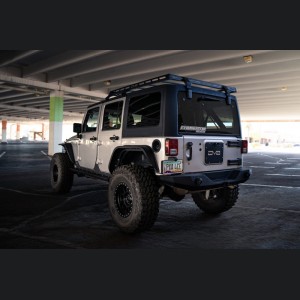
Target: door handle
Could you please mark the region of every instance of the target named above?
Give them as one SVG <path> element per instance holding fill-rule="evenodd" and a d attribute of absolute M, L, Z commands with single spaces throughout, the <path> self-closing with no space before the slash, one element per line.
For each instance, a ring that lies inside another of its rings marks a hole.
<path fill-rule="evenodd" d="M 114 136 L 110 137 L 110 140 L 116 141 L 114 140 L 119 140 L 119 136 L 113 135 Z"/>
<path fill-rule="evenodd" d="M 98 139 L 94 136 L 89 139 L 92 141 L 96 141 Z"/>

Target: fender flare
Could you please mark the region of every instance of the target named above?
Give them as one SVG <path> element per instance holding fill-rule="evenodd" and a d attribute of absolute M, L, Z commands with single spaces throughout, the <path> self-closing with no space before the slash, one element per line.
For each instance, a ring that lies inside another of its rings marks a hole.
<path fill-rule="evenodd" d="M 71 144 L 69 143 L 62 143 L 58 145 L 61 145 L 63 147 L 68 155 L 69 158 L 71 162 L 75 165 L 75 159 L 73 149 Z"/>
<path fill-rule="evenodd" d="M 116 147 L 113 152 L 109 163 L 109 171 L 112 173 L 114 169 L 120 165 L 121 165 L 122 159 L 129 152 L 142 152 L 148 160 L 157 173 L 158 171 L 159 173 L 159 168 L 157 163 L 153 149 L 149 146 L 147 145 L 143 145 L 135 146 L 128 145 L 124 146 Z"/>

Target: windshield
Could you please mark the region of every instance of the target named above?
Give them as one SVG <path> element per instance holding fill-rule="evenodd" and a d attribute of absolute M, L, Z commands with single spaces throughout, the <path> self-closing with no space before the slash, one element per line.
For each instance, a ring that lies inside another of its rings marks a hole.
<path fill-rule="evenodd" d="M 186 98 L 186 92 L 179 92 L 178 97 L 178 132 L 184 134 L 221 134 L 240 135 L 240 129 L 236 101 L 232 100 L 230 105 L 226 104 L 225 99 L 217 98 L 194 93 L 192 99 Z"/>

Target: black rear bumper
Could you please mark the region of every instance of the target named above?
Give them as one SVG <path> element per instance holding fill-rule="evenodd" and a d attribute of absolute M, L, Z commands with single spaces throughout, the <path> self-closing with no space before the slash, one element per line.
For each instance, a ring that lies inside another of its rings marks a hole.
<path fill-rule="evenodd" d="M 162 184 L 184 189 L 191 191 L 211 189 L 220 187 L 224 187 L 232 185 L 236 185 L 244 182 L 248 180 L 251 174 L 251 170 L 244 168 L 237 169 L 226 170 L 205 172 L 193 173 L 179 174 L 167 175 L 163 175 L 159 177 Z"/>

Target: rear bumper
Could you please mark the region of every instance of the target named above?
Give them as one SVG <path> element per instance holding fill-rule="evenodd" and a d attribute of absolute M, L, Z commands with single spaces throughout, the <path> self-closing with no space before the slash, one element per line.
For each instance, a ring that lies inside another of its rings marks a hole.
<path fill-rule="evenodd" d="M 182 174 L 164 175 L 160 176 L 160 182 L 163 184 L 192 191 L 211 189 L 220 187 L 224 187 L 232 185 L 236 185 L 244 182 L 248 180 L 251 174 L 251 170 L 244 168 L 237 169 L 225 170 L 217 171 L 203 172 Z"/>

